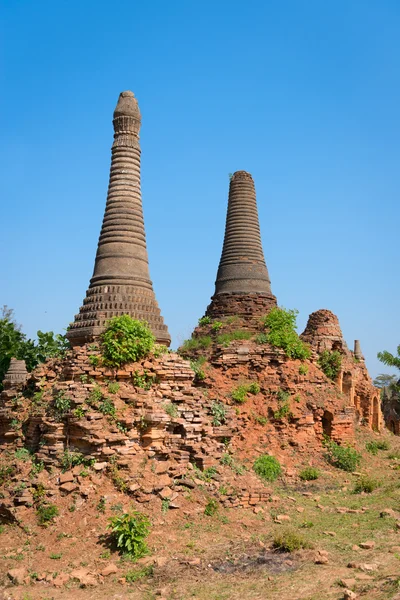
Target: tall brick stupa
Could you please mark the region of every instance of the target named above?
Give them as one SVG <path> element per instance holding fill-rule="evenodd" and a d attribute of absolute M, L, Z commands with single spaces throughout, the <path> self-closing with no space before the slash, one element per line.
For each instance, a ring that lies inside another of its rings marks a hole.
<path fill-rule="evenodd" d="M 106 321 L 116 315 L 128 314 L 137 319 L 147 321 L 158 342 L 169 345 L 170 337 L 158 306 L 150 277 L 141 197 L 139 132 L 141 124 L 141 116 L 137 101 L 132 92 L 126 91 L 120 94 L 113 118 L 114 133 L 109 184 L 105 212 L 99 239 L 93 274 L 83 304 L 67 332 L 67 337 L 73 346 L 80 345 L 93 340 L 102 332 Z"/>
<path fill-rule="evenodd" d="M 250 322 L 255 317 L 265 315 L 269 310 L 277 305 L 276 297 L 272 294 L 270 280 L 262 247 L 254 181 L 250 173 L 243 171 L 236 171 L 231 178 L 230 183 L 226 224 L 224 242 L 215 285 L 215 292 L 205 314 L 213 318 L 236 315 Z"/>

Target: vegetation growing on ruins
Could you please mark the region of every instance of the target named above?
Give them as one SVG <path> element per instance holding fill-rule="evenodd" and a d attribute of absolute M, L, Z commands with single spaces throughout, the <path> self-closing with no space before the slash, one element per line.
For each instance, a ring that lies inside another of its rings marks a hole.
<path fill-rule="evenodd" d="M 213 426 L 218 427 L 225 423 L 227 415 L 227 410 L 224 404 L 216 400 L 212 402 L 210 411 L 212 416 L 212 422 Z"/>
<path fill-rule="evenodd" d="M 327 450 L 326 457 L 329 463 L 336 467 L 345 471 L 351 472 L 355 471 L 361 460 L 361 455 L 353 448 L 349 446 L 341 446 L 332 440 L 325 438 L 324 443 Z"/>
<path fill-rule="evenodd" d="M 147 323 L 133 319 L 130 315 L 122 315 L 114 317 L 108 321 L 107 325 L 100 338 L 101 342 L 101 350 L 103 358 L 105 364 L 112 367 L 119 367 L 128 362 L 135 362 L 148 355 L 153 349 L 155 342 L 155 338 Z"/>
<path fill-rule="evenodd" d="M 385 440 L 373 440 L 368 442 L 367 442 L 365 447 L 367 451 L 374 455 L 377 455 L 379 450 L 389 450 L 390 447 L 388 442 Z"/>
<path fill-rule="evenodd" d="M 341 367 L 342 361 L 342 356 L 340 352 L 336 350 L 332 351 L 324 350 L 320 355 L 318 359 L 318 363 L 321 369 L 329 379 L 336 380 L 339 375 Z"/>
<path fill-rule="evenodd" d="M 246 402 L 249 393 L 256 394 L 260 392 L 260 385 L 256 382 L 252 382 L 250 383 L 242 384 L 233 389 L 230 394 L 232 399 L 235 403 L 242 404 Z"/>
<path fill-rule="evenodd" d="M 227 347 L 232 341 L 237 340 L 246 340 L 251 339 L 252 335 L 251 331 L 237 329 L 231 332 L 218 335 L 216 339 L 217 343 Z"/>
<path fill-rule="evenodd" d="M 310 481 L 318 479 L 319 475 L 319 470 L 313 467 L 305 467 L 299 474 L 299 478 L 304 481 Z"/>
<path fill-rule="evenodd" d="M 273 540 L 273 548 L 278 551 L 291 553 L 297 550 L 309 548 L 311 547 L 311 544 L 302 536 L 293 529 L 289 529 L 283 531 L 276 534 Z"/>
<path fill-rule="evenodd" d="M 114 539 L 118 549 L 124 554 L 126 554 L 133 559 L 137 559 L 148 554 L 148 549 L 146 539 L 150 532 L 150 522 L 147 516 L 137 511 L 130 513 L 126 513 L 110 518 L 109 523 L 109 528 Z"/>
<path fill-rule="evenodd" d="M 283 349 L 287 357 L 294 359 L 299 359 L 303 360 L 311 357 L 311 352 L 308 346 L 299 337 L 296 331 L 296 320 L 298 311 L 275 307 L 263 318 L 262 322 L 266 330 L 266 334 L 262 334 L 257 337 L 258 343 L 268 343 L 275 347 Z"/>
<path fill-rule="evenodd" d="M 14 311 L 6 306 L 1 309 L 0 328 L 0 392 L 2 389 L 2 382 L 10 364 L 10 361 L 13 357 L 21 360 L 25 360 L 27 369 L 29 372 L 40 363 L 51 357 L 62 357 L 67 349 L 69 348 L 69 344 L 65 336 L 51 332 L 43 332 L 39 330 L 37 333 L 37 342 L 27 338 L 21 330 L 21 326 L 17 324 L 14 318 Z"/>
<path fill-rule="evenodd" d="M 201 356 L 194 360 L 190 361 L 190 365 L 193 370 L 195 374 L 196 380 L 201 381 L 205 379 L 205 373 L 203 368 L 202 368 L 206 362 L 206 357 L 202 356 Z"/>
<path fill-rule="evenodd" d="M 212 344 L 212 340 L 211 336 L 203 336 L 199 337 L 194 337 L 184 341 L 180 349 L 181 356 L 185 356 L 192 351 L 200 350 L 204 350 L 208 348 Z"/>
<path fill-rule="evenodd" d="M 273 482 L 278 478 L 282 471 L 281 466 L 279 462 L 275 457 L 267 455 L 263 455 L 258 457 L 254 463 L 253 468 L 256 474 L 262 479 L 266 481 Z"/>

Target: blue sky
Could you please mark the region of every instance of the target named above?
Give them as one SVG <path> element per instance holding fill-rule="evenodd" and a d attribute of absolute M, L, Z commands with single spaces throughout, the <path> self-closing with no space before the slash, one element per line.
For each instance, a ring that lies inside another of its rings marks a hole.
<path fill-rule="evenodd" d="M 112 113 L 120 91 L 130 88 L 137 96 L 142 114 L 142 191 L 151 274 L 158 300 L 176 347 L 192 330 L 212 295 L 223 239 L 230 172 L 242 169 L 252 172 L 256 186 L 264 250 L 274 291 L 281 306 L 299 309 L 299 331 L 304 328 L 309 312 L 326 307 L 338 315 L 347 343 L 359 338 L 372 375 L 389 370 L 376 360 L 377 350 L 394 351 L 400 341 L 399 300 L 400 70 L 400 6 L 395 0 L 306 0 L 257 0 L 153 1 L 3 0 L 0 35 L 1 215 L 0 250 L 2 261 L 0 304 L 11 306 L 27 334 L 33 337 L 37 329 L 63 331 L 79 308 L 91 276 L 107 191 L 112 135 Z"/>

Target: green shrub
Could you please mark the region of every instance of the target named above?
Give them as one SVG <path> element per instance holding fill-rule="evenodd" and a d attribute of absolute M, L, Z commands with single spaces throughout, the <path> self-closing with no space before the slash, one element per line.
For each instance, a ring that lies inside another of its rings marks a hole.
<path fill-rule="evenodd" d="M 216 400 L 212 402 L 211 407 L 212 422 L 213 426 L 218 427 L 225 423 L 227 415 L 227 410 L 224 404 Z"/>
<path fill-rule="evenodd" d="M 320 355 L 318 359 L 318 364 L 326 376 L 332 380 L 336 380 L 340 372 L 341 368 L 342 360 L 342 356 L 340 352 L 336 350 L 331 352 L 325 349 Z"/>
<path fill-rule="evenodd" d="M 43 525 L 53 521 L 59 513 L 58 509 L 55 505 L 51 504 L 47 504 L 43 503 L 37 507 L 37 514 L 39 523 Z"/>
<path fill-rule="evenodd" d="M 256 414 L 252 414 L 253 417 L 255 422 L 263 426 L 267 424 L 268 422 L 268 418 L 264 416 Z"/>
<path fill-rule="evenodd" d="M 98 410 L 105 415 L 115 418 L 116 414 L 116 409 L 113 402 L 110 398 L 104 397 L 100 403 L 98 407 Z"/>
<path fill-rule="evenodd" d="M 302 375 L 306 375 L 308 372 L 309 368 L 307 364 L 303 364 L 303 362 L 299 367 L 299 374 Z"/>
<path fill-rule="evenodd" d="M 252 333 L 246 330 L 236 330 L 229 333 L 220 334 L 216 339 L 217 343 L 222 345 L 228 347 L 231 342 L 235 340 L 246 340 L 251 339 Z"/>
<path fill-rule="evenodd" d="M 75 466 L 81 465 L 85 467 L 93 466 L 95 459 L 87 457 L 79 452 L 72 452 L 66 449 L 62 455 L 61 460 L 61 465 L 64 472 L 71 469 Z"/>
<path fill-rule="evenodd" d="M 286 417 L 291 417 L 292 413 L 291 413 L 289 401 L 290 393 L 281 389 L 280 388 L 277 392 L 278 409 L 273 413 L 275 420 L 281 420 Z"/>
<path fill-rule="evenodd" d="M 361 455 L 353 448 L 349 446 L 340 446 L 335 442 L 331 440 L 325 440 L 324 444 L 327 449 L 326 458 L 330 464 L 345 471 L 351 472 L 355 471 L 361 460 Z"/>
<path fill-rule="evenodd" d="M 99 402 L 103 399 L 104 395 L 99 385 L 96 384 L 89 394 L 88 401 L 89 404 L 95 407 L 97 407 Z"/>
<path fill-rule="evenodd" d="M 374 455 L 377 455 L 379 450 L 388 450 L 390 446 L 389 445 L 387 441 L 381 440 L 377 440 L 379 441 L 373 441 L 367 442 L 365 447 L 367 451 Z"/>
<path fill-rule="evenodd" d="M 258 394 L 260 391 L 260 387 L 258 383 L 256 382 L 252 382 L 252 383 L 248 385 L 248 392 L 254 395 Z"/>
<path fill-rule="evenodd" d="M 353 491 L 355 494 L 359 494 L 363 492 L 366 493 L 371 493 L 380 486 L 380 482 L 367 476 L 362 476 L 356 483 Z"/>
<path fill-rule="evenodd" d="M 264 326 L 267 330 L 266 337 L 266 341 L 273 346 L 279 348 L 283 349 L 288 358 L 304 360 L 311 356 L 311 352 L 309 348 L 305 343 L 301 341 L 295 329 L 298 311 L 294 310 L 287 310 L 283 308 L 273 308 L 263 319 Z"/>
<path fill-rule="evenodd" d="M 148 553 L 148 548 L 145 540 L 150 531 L 150 522 L 147 516 L 137 511 L 130 513 L 126 513 L 122 515 L 110 518 L 108 528 L 111 529 L 112 535 L 118 548 L 122 553 L 127 554 L 134 559 L 140 558 Z"/>
<path fill-rule="evenodd" d="M 207 325 L 211 323 L 211 318 L 208 316 L 204 316 L 198 320 L 198 324 L 199 326 L 203 326 Z"/>
<path fill-rule="evenodd" d="M 253 465 L 253 469 L 258 476 L 263 479 L 270 482 L 275 481 L 281 473 L 282 470 L 279 461 L 275 457 L 267 455 L 262 455 L 256 459 Z"/>
<path fill-rule="evenodd" d="M 80 406 L 73 410 L 74 417 L 81 419 L 85 417 L 85 409 L 81 406 Z"/>
<path fill-rule="evenodd" d="M 218 510 L 219 506 L 218 502 L 214 499 L 209 499 L 206 506 L 204 510 L 204 514 L 207 516 L 214 516 Z"/>
<path fill-rule="evenodd" d="M 146 322 L 139 321 L 134 319 L 128 315 L 123 315 L 114 317 L 107 322 L 106 327 L 100 338 L 101 342 L 101 349 L 105 364 L 114 367 L 118 367 L 128 362 L 135 362 L 146 356 L 152 351 L 155 342 L 155 338 Z"/>
<path fill-rule="evenodd" d="M 152 385 L 155 381 L 155 377 L 151 375 L 149 375 L 146 370 L 141 375 L 138 371 L 134 371 L 132 374 L 132 381 L 135 386 L 141 388 L 141 389 L 150 390 Z"/>
<path fill-rule="evenodd" d="M 311 467 L 306 467 L 306 468 L 302 470 L 299 474 L 300 479 L 304 481 L 309 481 L 318 479 L 319 475 L 319 471 L 315 468 Z"/>
<path fill-rule="evenodd" d="M 223 323 L 219 321 L 215 321 L 212 325 L 211 328 L 212 332 L 217 332 L 223 327 Z"/>
<path fill-rule="evenodd" d="M 283 552 L 293 552 L 297 550 L 309 548 L 311 547 L 310 543 L 306 540 L 300 535 L 296 532 L 292 530 L 287 530 L 280 532 L 274 537 L 273 542 L 273 548 L 278 551 Z"/>
<path fill-rule="evenodd" d="M 66 396 L 64 391 L 60 391 L 54 396 L 54 400 L 53 402 L 56 413 L 61 418 L 70 411 L 71 407 L 71 399 Z"/>

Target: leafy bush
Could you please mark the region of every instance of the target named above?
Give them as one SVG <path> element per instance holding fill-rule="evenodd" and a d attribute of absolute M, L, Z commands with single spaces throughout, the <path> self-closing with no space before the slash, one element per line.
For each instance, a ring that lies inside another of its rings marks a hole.
<path fill-rule="evenodd" d="M 64 391 L 59 391 L 55 396 L 53 401 L 54 407 L 58 417 L 62 418 L 66 413 L 70 411 L 71 407 L 71 399 L 66 396 Z"/>
<path fill-rule="evenodd" d="M 282 470 L 279 461 L 275 457 L 267 455 L 263 455 L 256 459 L 253 465 L 253 468 L 256 474 L 263 479 L 270 482 L 275 481 L 281 473 Z"/>
<path fill-rule="evenodd" d="M 141 389 L 150 390 L 151 387 L 155 380 L 155 378 L 153 375 L 149 375 L 146 370 L 142 373 L 137 372 L 139 371 L 134 371 L 132 374 L 132 381 L 135 386 L 141 388 Z"/>
<path fill-rule="evenodd" d="M 98 407 L 99 411 L 103 413 L 105 415 L 115 418 L 116 414 L 116 409 L 113 402 L 110 398 L 104 397 L 100 403 Z"/>
<path fill-rule="evenodd" d="M 15 458 L 21 460 L 25 462 L 31 459 L 31 454 L 28 449 L 24 448 L 18 448 L 15 452 Z"/>
<path fill-rule="evenodd" d="M 223 327 L 223 323 L 219 321 L 216 321 L 212 324 L 211 329 L 213 332 L 217 332 Z"/>
<path fill-rule="evenodd" d="M 277 392 L 278 409 L 274 413 L 274 419 L 280 420 L 286 417 L 290 417 L 292 414 L 290 408 L 289 400 L 290 396 L 290 393 L 281 389 L 280 388 Z"/>
<path fill-rule="evenodd" d="M 340 352 L 336 350 L 331 352 L 325 349 L 320 355 L 318 359 L 318 363 L 321 369 L 327 377 L 333 380 L 336 380 L 340 372 L 342 361 L 342 356 Z"/>
<path fill-rule="evenodd" d="M 101 349 L 104 361 L 108 365 L 114 367 L 118 367 L 128 362 L 134 362 L 146 356 L 152 351 L 155 342 L 155 338 L 146 322 L 139 321 L 134 319 L 128 315 L 123 315 L 114 317 L 108 321 L 105 331 L 101 335 Z"/>
<path fill-rule="evenodd" d="M 108 528 L 111 529 L 112 535 L 119 550 L 123 553 L 128 554 L 131 558 L 136 559 L 140 558 L 148 553 L 148 548 L 145 540 L 150 531 L 150 522 L 147 516 L 137 511 L 130 513 L 126 513 L 122 515 L 110 518 Z"/>
<path fill-rule="evenodd" d="M 227 410 L 224 404 L 218 401 L 213 401 L 211 405 L 211 414 L 213 418 L 212 421 L 213 426 L 218 427 L 226 422 Z"/>
<path fill-rule="evenodd" d="M 331 440 L 325 440 L 324 444 L 327 449 L 326 458 L 330 464 L 345 471 L 351 472 L 355 471 L 361 460 L 361 455 L 353 448 L 349 446 L 340 446 L 335 442 Z"/>
<path fill-rule="evenodd" d="M 281 552 L 293 552 L 297 550 L 309 548 L 311 547 L 310 543 L 301 536 L 296 532 L 292 530 L 287 530 L 279 533 L 274 537 L 273 542 L 273 548 Z"/>
<path fill-rule="evenodd" d="M 380 482 L 367 476 L 362 476 L 356 483 L 353 491 L 355 494 L 359 494 L 363 492 L 366 493 L 372 493 L 376 488 L 380 486 Z"/>
<path fill-rule="evenodd" d="M 243 330 L 236 330 L 229 333 L 220 334 L 216 339 L 217 343 L 227 347 L 232 341 L 237 340 L 246 340 L 251 339 L 252 335 L 251 331 Z"/>
<path fill-rule="evenodd" d="M 205 515 L 210 516 L 214 516 L 217 511 L 218 511 L 219 507 L 219 506 L 218 502 L 214 499 L 209 499 L 205 508 L 204 513 Z"/>
<path fill-rule="evenodd" d="M 306 468 L 302 470 L 299 474 L 300 479 L 304 481 L 309 481 L 318 479 L 319 475 L 319 471 L 315 468 L 311 467 L 306 467 Z"/>
<path fill-rule="evenodd" d="M 208 316 L 204 316 L 198 320 L 198 324 L 199 326 L 203 326 L 207 325 L 211 323 L 211 318 Z"/>
<path fill-rule="evenodd" d="M 309 348 L 305 343 L 301 341 L 295 329 L 298 310 L 287 310 L 283 308 L 273 308 L 263 319 L 264 326 L 267 330 L 266 337 L 266 342 L 275 347 L 283 349 L 287 357 L 291 358 L 304 360 L 311 356 L 311 352 Z"/>
<path fill-rule="evenodd" d="M 377 455 L 379 450 L 388 450 L 390 446 L 389 445 L 387 441 L 383 440 L 378 440 L 380 441 L 373 441 L 367 442 L 365 447 L 367 451 L 374 455 Z"/>
<path fill-rule="evenodd" d="M 87 457 L 79 452 L 72 452 L 67 449 L 62 455 L 61 460 L 61 465 L 64 472 L 71 469 L 75 466 L 81 465 L 87 467 L 91 466 L 95 463 L 95 459 Z"/>
<path fill-rule="evenodd" d="M 43 525 L 53 521 L 54 519 L 59 513 L 58 509 L 55 505 L 43 503 L 37 507 L 37 514 L 39 523 Z"/>

